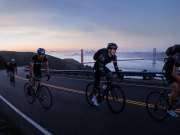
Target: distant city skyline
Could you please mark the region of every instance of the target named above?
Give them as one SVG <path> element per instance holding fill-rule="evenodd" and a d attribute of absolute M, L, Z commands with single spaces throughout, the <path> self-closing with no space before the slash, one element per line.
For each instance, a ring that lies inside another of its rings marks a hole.
<path fill-rule="evenodd" d="M 119 51 L 127 52 L 131 51 L 152 51 L 153 48 L 157 48 L 157 51 L 162 51 L 171 45 L 180 43 L 180 27 L 178 26 L 180 23 L 180 0 L 100 0 L 0 0 L 0 50 L 25 51 L 35 51 L 37 47 L 42 47 L 50 51 L 65 51 L 85 49 L 91 49 L 95 50 L 106 46 L 107 42 L 116 42 L 119 46 Z"/>

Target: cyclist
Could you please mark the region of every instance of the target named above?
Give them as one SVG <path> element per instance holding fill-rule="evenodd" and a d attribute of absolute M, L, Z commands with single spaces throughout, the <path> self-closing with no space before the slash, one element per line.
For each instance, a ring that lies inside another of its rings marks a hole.
<path fill-rule="evenodd" d="M 119 77 L 121 77 L 121 74 L 118 72 L 119 70 L 117 63 L 116 51 L 118 47 L 117 44 L 113 43 L 108 43 L 107 48 L 104 48 L 97 51 L 94 55 L 95 64 L 94 65 L 95 75 L 95 79 L 94 94 L 92 98 L 92 101 L 95 106 L 98 106 L 99 104 L 97 98 L 99 92 L 100 94 L 100 87 L 99 89 L 100 81 L 100 77 L 105 75 L 106 79 L 109 80 L 112 78 L 112 73 L 106 66 L 108 63 L 113 62 L 113 63 L 115 70 Z"/>
<path fill-rule="evenodd" d="M 45 49 L 41 48 L 40 47 L 37 51 L 37 54 L 32 57 L 32 72 L 31 72 L 34 83 L 35 91 L 37 87 L 37 85 L 40 81 L 42 77 L 42 70 L 41 70 L 43 65 L 45 65 L 46 72 L 49 76 L 49 66 L 47 57 L 45 53 Z"/>
<path fill-rule="evenodd" d="M 13 75 L 13 78 L 15 74 L 17 74 L 17 65 L 15 59 L 13 58 L 11 59 L 11 61 L 8 63 L 8 65 L 7 65 L 8 67 L 7 67 L 9 74 L 12 74 Z M 11 76 L 11 75 L 10 75 Z"/>
<path fill-rule="evenodd" d="M 167 111 L 168 114 L 173 117 L 178 117 L 178 116 L 173 108 L 173 105 L 175 105 L 177 101 L 177 97 L 179 93 L 180 87 L 180 77 L 178 73 L 178 69 L 180 66 L 180 52 L 177 51 L 177 47 L 179 47 L 175 45 L 167 49 L 166 54 L 168 57 L 165 63 L 163 68 L 165 72 L 165 75 L 166 79 L 170 85 L 171 89 L 171 92 L 168 94 L 169 98 L 169 104 L 170 106 Z"/>

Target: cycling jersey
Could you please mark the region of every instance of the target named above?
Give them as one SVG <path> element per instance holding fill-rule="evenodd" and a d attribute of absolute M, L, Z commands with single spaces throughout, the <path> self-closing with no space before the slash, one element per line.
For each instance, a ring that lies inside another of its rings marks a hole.
<path fill-rule="evenodd" d="M 14 72 L 16 71 L 17 65 L 16 63 L 9 63 L 7 68 L 8 68 L 9 71 Z"/>
<path fill-rule="evenodd" d="M 95 53 L 94 58 L 95 62 L 96 61 L 94 65 L 95 74 L 94 79 L 95 77 L 95 87 L 94 91 L 97 92 L 99 91 L 100 80 L 101 76 L 105 76 L 107 80 L 111 80 L 112 78 L 112 72 L 105 66 L 109 63 L 113 61 L 114 67 L 118 75 L 120 76 L 120 73 L 118 72 L 119 70 L 117 63 L 117 58 L 115 54 L 115 56 L 111 56 L 111 58 L 108 53 L 108 49 L 104 48 L 99 50 Z"/>
<path fill-rule="evenodd" d="M 34 65 L 33 68 L 33 72 L 35 76 L 40 78 L 41 76 L 41 69 L 43 64 L 48 61 L 47 57 L 45 56 L 34 55 L 32 58 L 33 64 Z"/>
<path fill-rule="evenodd" d="M 109 63 L 113 61 L 113 64 L 116 72 L 117 72 L 119 71 L 117 63 L 117 59 L 116 55 L 110 57 L 108 53 L 108 49 L 104 48 L 99 50 L 95 53 L 94 58 L 95 62 L 96 61 L 94 66 L 95 70 L 99 70 L 98 69 L 102 71 L 104 70 L 105 72 L 106 68 L 105 66 Z"/>

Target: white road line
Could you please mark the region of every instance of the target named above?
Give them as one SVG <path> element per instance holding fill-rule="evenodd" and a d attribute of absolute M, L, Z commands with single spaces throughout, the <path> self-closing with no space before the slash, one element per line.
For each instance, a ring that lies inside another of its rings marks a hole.
<path fill-rule="evenodd" d="M 30 118 L 24 114 L 18 109 L 8 101 L 0 94 L 0 99 L 3 101 L 12 109 L 27 121 L 37 129 L 45 135 L 52 135 L 52 133 L 51 133 L 38 124 Z"/>
<path fill-rule="evenodd" d="M 74 80 L 87 81 L 87 82 L 92 81 L 94 80 L 90 79 L 82 79 L 76 78 L 64 77 L 57 76 L 53 76 L 53 77 L 58 78 L 62 78 Z"/>

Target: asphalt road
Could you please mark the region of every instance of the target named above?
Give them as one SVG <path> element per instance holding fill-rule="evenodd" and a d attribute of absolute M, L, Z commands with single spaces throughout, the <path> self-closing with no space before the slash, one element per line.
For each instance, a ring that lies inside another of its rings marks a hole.
<path fill-rule="evenodd" d="M 84 91 L 86 86 L 91 80 L 85 79 L 78 79 L 75 77 L 71 78 L 67 76 L 56 75 L 52 75 L 50 81 L 45 83 L 50 85 L 50 89 L 52 93 L 53 97 L 53 107 L 49 110 L 44 110 L 38 101 L 33 104 L 28 104 L 24 94 L 23 88 L 26 81 L 24 79 L 18 78 L 16 80 L 16 84 L 15 88 L 10 85 L 5 71 L 0 71 L 0 112 L 5 115 L 13 124 L 21 129 L 23 133 L 21 134 L 34 135 L 48 134 L 59 135 L 121 135 L 133 135 L 131 134 L 140 135 L 180 135 L 180 118 L 175 119 L 173 118 L 169 118 L 163 122 L 157 122 L 151 119 L 148 114 L 144 106 L 138 103 L 144 103 L 146 96 L 150 91 L 155 90 L 160 90 L 162 86 L 156 87 L 149 85 L 148 87 L 142 83 L 143 84 L 130 83 L 126 82 L 126 83 L 119 84 L 125 92 L 128 101 L 134 101 L 127 103 L 124 111 L 119 114 L 115 114 L 111 113 L 107 106 L 106 102 L 103 102 L 100 107 L 94 108 L 90 107 L 87 103 L 85 99 Z M 25 74 L 23 69 L 20 69 L 18 75 L 24 78 Z M 1 117 L 5 117 L 2 114 Z"/>

